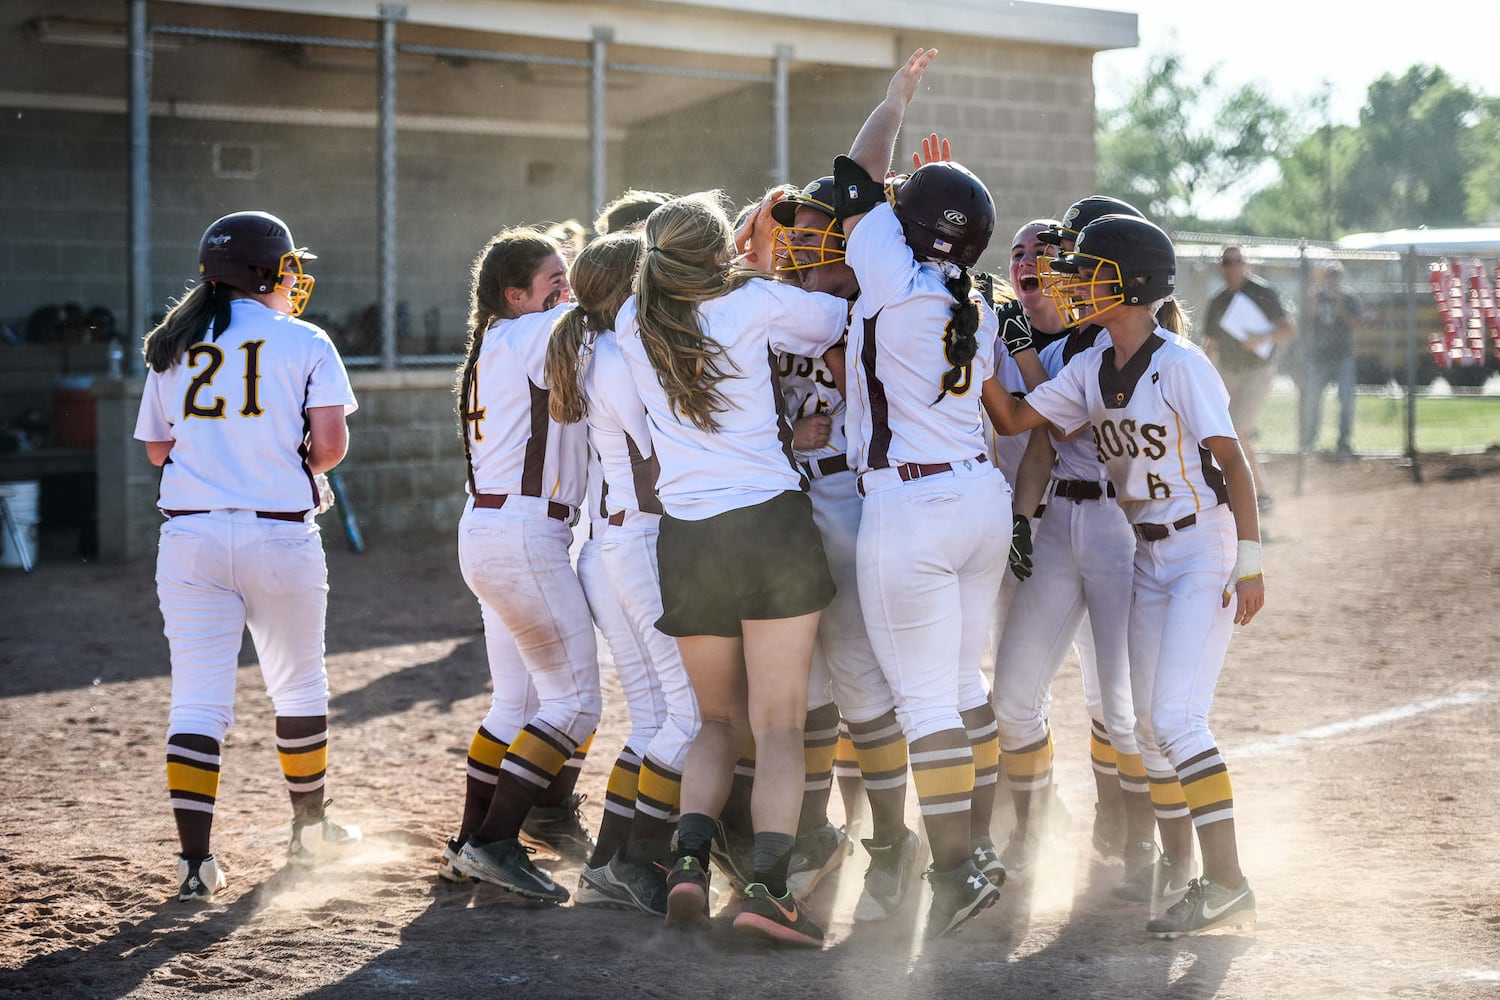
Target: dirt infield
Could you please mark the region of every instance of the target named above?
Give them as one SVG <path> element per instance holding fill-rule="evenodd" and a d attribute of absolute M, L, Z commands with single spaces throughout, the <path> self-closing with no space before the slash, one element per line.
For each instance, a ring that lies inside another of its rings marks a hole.
<path fill-rule="evenodd" d="M 725 925 L 689 942 L 631 915 L 528 906 L 487 887 L 452 887 L 434 876 L 442 838 L 453 833 L 462 801 L 464 751 L 489 698 L 477 612 L 459 577 L 453 540 L 347 554 L 335 525 L 325 524 L 330 560 L 329 668 L 333 686 L 330 788 L 339 815 L 364 826 L 368 842 L 356 858 L 304 874 L 284 867 L 288 809 L 275 755 L 270 709 L 247 645 L 236 725 L 227 741 L 215 841 L 231 882 L 220 906 L 171 903 L 175 838 L 162 776 L 168 664 L 148 561 L 119 568 L 46 561 L 30 576 L 0 575 L 0 720 L 6 772 L 0 829 L 0 997 L 176 997 L 209 992 L 262 997 L 637 997 L 762 996 L 782 998 L 1013 997 L 1500 997 L 1500 803 L 1494 776 L 1500 749 L 1500 531 L 1500 459 L 1428 464 L 1423 486 L 1389 463 L 1316 464 L 1297 498 L 1287 469 L 1272 470 L 1286 487 L 1267 526 L 1268 608 L 1235 638 L 1215 706 L 1214 728 L 1233 775 L 1244 865 L 1259 898 L 1259 931 L 1169 942 L 1146 939 L 1144 908 L 1110 897 L 1120 871 L 1087 851 L 1092 789 L 1077 669 L 1066 668 L 1054 689 L 1059 783 L 1074 822 L 1056 852 L 955 939 L 924 948 L 912 938 L 926 898 L 895 923 L 852 928 L 848 918 L 866 859 L 861 850 L 812 899 L 831 931 L 825 951 L 789 954 L 739 941 Z M 606 668 L 607 712 L 582 781 L 587 819 L 597 825 L 606 770 L 628 731 L 618 688 Z M 553 866 L 565 885 L 576 884 L 577 867 Z"/>

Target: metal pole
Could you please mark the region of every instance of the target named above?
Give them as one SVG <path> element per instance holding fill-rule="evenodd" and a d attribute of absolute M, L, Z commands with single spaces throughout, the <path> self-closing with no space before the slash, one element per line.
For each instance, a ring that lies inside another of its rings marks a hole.
<path fill-rule="evenodd" d="M 780 184 L 790 181 L 789 147 L 789 67 L 793 52 L 792 46 L 780 43 L 774 50 L 774 75 L 772 102 L 773 162 L 771 166 L 770 184 Z"/>
<path fill-rule="evenodd" d="M 396 147 L 397 67 L 396 24 L 407 17 L 407 9 L 404 5 L 383 4 L 379 6 L 380 30 L 378 77 L 378 162 L 377 261 L 378 283 L 377 295 L 381 340 L 381 367 L 389 369 L 397 367 L 397 180 Z"/>
<path fill-rule="evenodd" d="M 131 0 L 129 15 L 129 139 L 130 143 L 128 217 L 128 242 L 129 246 L 127 335 L 132 346 L 123 356 L 123 369 L 126 374 L 139 374 L 143 368 L 139 349 L 147 330 L 149 319 L 150 256 L 149 213 L 150 184 L 149 161 L 150 148 L 149 115 L 151 55 L 146 0 Z"/>
<path fill-rule="evenodd" d="M 1295 487 L 1294 492 L 1297 496 L 1303 495 L 1308 454 L 1317 439 L 1319 429 L 1303 427 L 1306 409 L 1302 398 L 1310 391 L 1323 392 L 1323 386 L 1312 387 L 1308 382 L 1307 347 L 1308 325 L 1315 321 L 1309 291 L 1309 262 L 1307 256 L 1307 240 L 1299 240 L 1299 288 L 1302 331 L 1300 339 L 1290 348 L 1293 352 L 1296 389 L 1295 431 L 1297 435 Z M 1305 446 L 1310 440 L 1311 445 Z"/>
<path fill-rule="evenodd" d="M 1417 255 L 1415 246 L 1409 246 L 1404 261 L 1407 314 L 1407 398 L 1405 435 L 1406 439 L 1406 452 L 1414 482 L 1419 483 L 1423 481 L 1415 437 L 1416 429 L 1416 403 L 1417 363 L 1419 347 L 1415 307 L 1415 297 L 1417 293 Z"/>
<path fill-rule="evenodd" d="M 590 192 L 591 204 L 586 216 L 591 220 L 603 207 L 607 197 L 607 48 L 615 35 L 610 27 L 594 26 L 590 46 L 591 63 L 590 70 L 589 134 L 590 146 Z"/>

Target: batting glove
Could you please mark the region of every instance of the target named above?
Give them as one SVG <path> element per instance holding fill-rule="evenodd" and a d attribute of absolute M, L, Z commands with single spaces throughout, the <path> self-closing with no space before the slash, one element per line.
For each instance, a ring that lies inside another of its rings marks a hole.
<path fill-rule="evenodd" d="M 1013 536 L 1009 556 L 1009 567 L 1018 580 L 1027 580 L 1033 573 L 1033 542 L 1029 519 L 1024 515 L 1016 514 L 1014 518 Z"/>

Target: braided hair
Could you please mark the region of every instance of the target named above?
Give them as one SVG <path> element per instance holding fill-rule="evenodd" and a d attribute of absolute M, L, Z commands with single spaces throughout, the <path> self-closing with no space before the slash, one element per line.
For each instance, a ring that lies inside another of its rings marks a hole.
<path fill-rule="evenodd" d="M 483 418 L 483 411 L 478 406 L 476 376 L 477 363 L 486 331 L 496 320 L 514 318 L 513 312 L 506 303 L 504 294 L 507 288 L 528 286 L 543 262 L 560 252 L 560 245 L 544 232 L 528 227 L 519 227 L 501 231 L 487 241 L 474 262 L 471 273 L 471 307 L 465 360 L 460 368 L 456 385 L 457 413 L 464 447 L 470 490 L 475 491 L 470 437 L 471 425 Z"/>
<path fill-rule="evenodd" d="M 979 304 L 970 296 L 974 286 L 972 276 L 968 268 L 951 265 L 945 266 L 945 285 L 955 300 L 950 320 L 945 326 L 943 336 L 945 358 L 951 367 L 942 376 L 940 393 L 933 403 L 939 402 L 950 392 L 962 395 L 970 390 L 973 378 L 972 363 L 978 348 L 977 332 L 980 324 Z"/>

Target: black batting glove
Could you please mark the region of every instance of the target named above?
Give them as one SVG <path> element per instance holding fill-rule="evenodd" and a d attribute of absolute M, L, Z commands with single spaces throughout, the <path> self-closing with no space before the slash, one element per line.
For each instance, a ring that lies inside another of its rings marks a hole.
<path fill-rule="evenodd" d="M 1016 514 L 1014 520 L 1012 542 L 1009 554 L 1009 567 L 1018 580 L 1027 580 L 1033 573 L 1033 542 L 1029 518 L 1024 515 Z"/>

